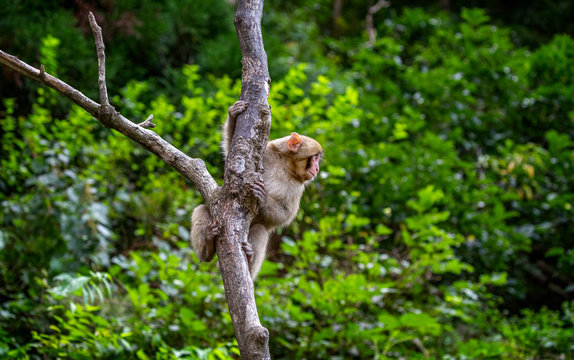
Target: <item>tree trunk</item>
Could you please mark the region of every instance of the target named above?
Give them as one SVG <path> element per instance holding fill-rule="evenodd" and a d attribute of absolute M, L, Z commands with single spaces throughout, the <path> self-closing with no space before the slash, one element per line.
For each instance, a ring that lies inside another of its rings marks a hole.
<path fill-rule="evenodd" d="M 335 0 L 333 1 L 332 12 L 332 33 L 333 37 L 337 37 L 339 33 L 339 27 L 340 29 L 339 23 L 342 16 L 343 0 Z"/>
<path fill-rule="evenodd" d="M 224 182 L 222 189 L 223 199 L 212 208 L 212 214 L 218 214 L 217 219 L 222 219 L 223 233 L 216 245 L 219 261 L 220 269 L 237 340 L 242 357 L 246 359 L 269 359 L 268 330 L 260 325 L 255 303 L 253 284 L 251 280 L 246 257 L 241 246 L 242 241 L 247 241 L 251 221 L 256 214 L 256 200 L 248 186 L 258 179 L 262 179 L 262 162 L 264 150 L 268 140 L 271 116 L 268 101 L 270 79 L 268 72 L 266 54 L 264 50 L 261 32 L 262 0 L 239 1 L 234 21 L 242 53 L 242 83 L 241 100 L 249 102 L 248 110 L 238 116 L 230 150 L 226 163 Z"/>

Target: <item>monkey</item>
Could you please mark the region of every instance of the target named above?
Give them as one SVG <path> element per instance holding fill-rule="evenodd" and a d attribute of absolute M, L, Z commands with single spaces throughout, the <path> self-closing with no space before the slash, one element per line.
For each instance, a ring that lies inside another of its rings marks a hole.
<path fill-rule="evenodd" d="M 319 171 L 319 164 L 323 156 L 323 150 L 320 144 L 312 138 L 294 132 L 290 135 L 267 142 L 264 152 L 263 161 L 263 182 L 256 182 L 250 187 L 258 202 L 258 213 L 252 221 L 250 226 L 247 243 L 242 244 L 243 250 L 247 257 L 251 279 L 255 280 L 264 260 L 270 235 L 276 228 L 289 225 L 294 219 L 298 212 L 302 195 L 306 185 L 316 177 Z M 210 262 L 215 254 L 215 239 L 218 229 L 217 223 L 212 220 L 206 205 L 200 205 L 194 209 L 191 219 L 191 243 L 200 261 Z M 228 110 L 228 115 L 222 129 L 222 139 L 221 146 L 224 159 L 226 159 L 234 133 L 237 116 L 246 110 L 249 105 L 246 101 L 236 101 Z"/>

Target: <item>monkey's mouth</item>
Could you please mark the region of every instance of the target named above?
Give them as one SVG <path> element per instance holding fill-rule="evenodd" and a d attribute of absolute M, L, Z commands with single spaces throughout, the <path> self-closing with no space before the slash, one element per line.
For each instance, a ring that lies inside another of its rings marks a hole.
<path fill-rule="evenodd" d="M 313 169 L 308 169 L 306 172 L 306 180 L 312 180 L 317 176 L 318 172 L 311 170 Z"/>

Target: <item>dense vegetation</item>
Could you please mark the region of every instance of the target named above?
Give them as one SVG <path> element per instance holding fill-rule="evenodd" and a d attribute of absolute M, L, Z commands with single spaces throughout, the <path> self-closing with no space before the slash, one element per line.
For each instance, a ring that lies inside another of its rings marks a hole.
<path fill-rule="evenodd" d="M 264 17 L 264 39 L 273 80 L 270 101 L 273 113 L 272 138 L 296 131 L 316 137 L 326 148 L 321 175 L 306 191 L 296 223 L 278 233 L 255 286 L 261 321 L 270 330 L 273 359 L 574 359 L 574 65 L 574 42 L 569 35 L 531 31 L 524 35 L 488 17 L 486 10 L 453 8 L 451 12 L 392 5 L 376 14 L 377 41 L 370 44 L 363 23 L 368 1 L 346 1 L 349 11 L 331 25 L 330 1 L 267 2 Z M 0 358 L 15 359 L 214 359 L 237 358 L 238 352 L 219 274 L 214 264 L 199 264 L 188 244 L 189 215 L 202 198 L 178 173 L 116 132 L 110 132 L 59 95 L 2 69 L 0 128 Z M 96 4 L 104 20 L 113 104 L 128 118 L 144 120 L 152 112 L 157 122 L 156 132 L 188 154 L 205 160 L 211 173 L 221 180 L 223 164 L 218 147 L 219 129 L 227 109 L 239 96 L 240 56 L 233 26 L 233 8 L 224 1 L 111 2 L 4 1 L 2 7 L 0 48 L 45 68 L 88 94 L 95 95 L 97 76 L 93 42 L 85 24 L 85 11 Z"/>

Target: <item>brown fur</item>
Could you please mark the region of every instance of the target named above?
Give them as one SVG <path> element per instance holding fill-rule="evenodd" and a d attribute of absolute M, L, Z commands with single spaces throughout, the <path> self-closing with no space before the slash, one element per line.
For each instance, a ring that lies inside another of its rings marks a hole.
<path fill-rule="evenodd" d="M 300 200 L 305 188 L 305 184 L 309 182 L 316 176 L 319 169 L 318 163 L 322 155 L 322 149 L 319 143 L 312 138 L 293 133 L 292 135 L 271 141 L 267 144 L 263 161 L 264 169 L 263 180 L 264 190 L 258 192 L 256 186 L 254 191 L 259 200 L 259 212 L 252 222 L 248 238 L 248 242 L 253 251 L 249 264 L 252 280 L 256 278 L 264 259 L 270 234 L 279 226 L 285 226 L 291 223 L 298 212 Z M 208 209 L 205 205 L 201 205 L 194 210 L 192 217 L 191 242 L 200 261 L 210 261 L 213 257 L 215 250 L 214 238 L 216 232 L 211 220 Z M 222 151 L 225 158 L 231 145 L 237 116 L 247 108 L 247 103 L 239 101 L 229 108 L 229 115 L 223 127 Z"/>

